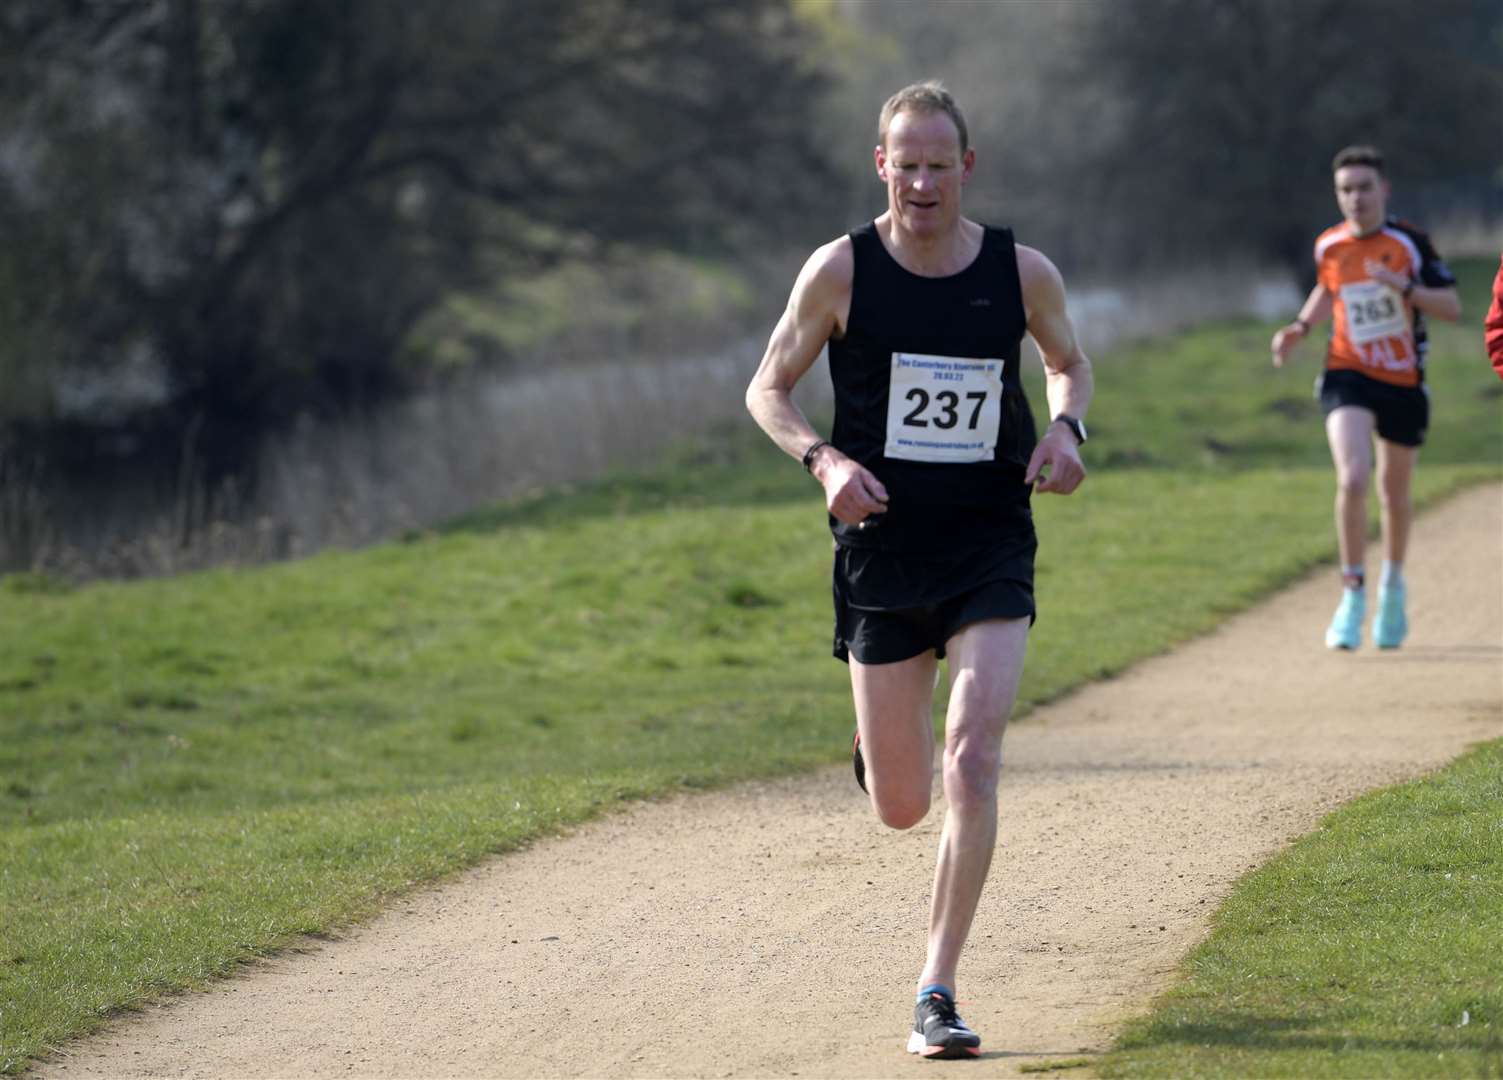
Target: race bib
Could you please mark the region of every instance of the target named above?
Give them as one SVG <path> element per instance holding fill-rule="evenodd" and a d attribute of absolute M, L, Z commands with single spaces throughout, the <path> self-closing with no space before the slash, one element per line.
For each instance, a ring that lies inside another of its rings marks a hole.
<path fill-rule="evenodd" d="M 892 362 L 884 456 L 888 458 L 930 462 L 958 463 L 990 460 L 994 455 L 1000 428 L 1003 362 L 998 359 L 975 359 L 894 352 Z"/>
<path fill-rule="evenodd" d="M 1360 346 L 1378 339 L 1405 335 L 1409 329 L 1407 313 L 1400 293 L 1379 281 L 1364 281 L 1341 285 L 1340 291 L 1341 300 L 1345 310 L 1348 336 L 1352 343 Z"/>

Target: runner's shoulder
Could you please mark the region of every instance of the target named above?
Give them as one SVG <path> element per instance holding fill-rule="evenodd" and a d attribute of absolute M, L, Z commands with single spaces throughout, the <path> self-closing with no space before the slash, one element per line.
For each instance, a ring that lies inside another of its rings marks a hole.
<path fill-rule="evenodd" d="M 1314 254 L 1318 263 L 1326 252 L 1334 245 L 1352 239 L 1349 226 L 1343 221 L 1326 228 L 1316 238 L 1314 244 Z"/>
<path fill-rule="evenodd" d="M 1058 294 L 1062 296 L 1064 291 L 1063 278 L 1054 263 L 1039 250 L 1017 242 L 1015 248 L 1019 280 L 1026 300 L 1033 297 Z"/>
<path fill-rule="evenodd" d="M 1424 284 L 1433 287 L 1447 287 L 1456 285 L 1456 279 L 1433 244 L 1428 233 L 1410 221 L 1391 216 L 1385 223 L 1385 228 L 1401 235 L 1412 245 L 1419 255 L 1419 274 Z"/>
<path fill-rule="evenodd" d="M 849 235 L 843 235 L 817 248 L 806 261 L 799 275 L 796 289 L 804 299 L 816 302 L 827 300 L 833 301 L 850 292 L 854 278 L 854 250 Z"/>
<path fill-rule="evenodd" d="M 1431 243 L 1428 233 L 1414 223 L 1402 218 L 1391 216 L 1385 222 L 1385 227 L 1404 234 L 1423 250 L 1431 247 Z"/>

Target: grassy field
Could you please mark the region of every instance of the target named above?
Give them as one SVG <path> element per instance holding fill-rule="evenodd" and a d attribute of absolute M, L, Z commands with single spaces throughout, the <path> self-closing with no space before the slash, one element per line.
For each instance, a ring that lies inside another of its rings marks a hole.
<path fill-rule="evenodd" d="M 635 798 L 806 768 L 843 758 L 852 721 L 843 670 L 829 658 L 828 543 L 816 490 L 806 476 L 744 429 L 646 472 L 471 515 L 446 529 L 356 553 L 328 553 L 296 564 L 70 589 L 44 577 L 14 576 L 0 581 L 0 1070 L 14 1071 L 43 1049 L 153 995 L 195 985 L 294 939 L 357 919 L 395 892 Z M 1220 325 L 1100 360 L 1088 489 L 1070 500 L 1038 500 L 1040 622 L 1021 694 L 1024 709 L 1200 632 L 1332 555 L 1329 467 L 1308 386 L 1319 362 L 1312 347 L 1299 374 L 1269 368 L 1266 325 Z M 1423 499 L 1503 473 L 1498 387 L 1470 325 L 1438 332 L 1432 373 L 1438 419 L 1417 485 Z M 1471 295 L 1486 290 L 1481 264 L 1461 269 Z"/>
<path fill-rule="evenodd" d="M 1503 935 L 1503 739 L 1480 747 L 1432 778 L 1369 795 L 1330 815 L 1317 832 L 1301 840 L 1243 881 L 1215 918 L 1215 932 L 1185 963 L 1186 981 L 1126 1032 L 1117 1053 L 1098 1066 L 1106 1076 L 1245 1077 L 1503 1076 L 1503 985 L 1499 979 L 1499 945 Z"/>

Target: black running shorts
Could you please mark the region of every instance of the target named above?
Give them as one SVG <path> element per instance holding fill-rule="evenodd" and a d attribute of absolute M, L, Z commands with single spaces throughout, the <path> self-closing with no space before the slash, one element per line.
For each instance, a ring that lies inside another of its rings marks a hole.
<path fill-rule="evenodd" d="M 965 625 L 990 619 L 1034 618 L 1033 564 L 1036 542 L 1030 532 L 1011 547 L 937 557 L 920 557 L 887 552 L 860 551 L 837 545 L 833 577 L 834 615 L 833 655 L 845 662 L 852 656 L 864 664 L 896 663 L 932 650 L 943 659 L 948 640 Z"/>
<path fill-rule="evenodd" d="M 1429 416 L 1429 396 L 1423 385 L 1410 388 L 1394 386 L 1349 370 L 1325 371 L 1319 381 L 1318 394 L 1324 414 L 1328 415 L 1337 408 L 1351 406 L 1367 409 L 1375 415 L 1378 435 L 1389 442 L 1416 448 L 1424 442 Z"/>

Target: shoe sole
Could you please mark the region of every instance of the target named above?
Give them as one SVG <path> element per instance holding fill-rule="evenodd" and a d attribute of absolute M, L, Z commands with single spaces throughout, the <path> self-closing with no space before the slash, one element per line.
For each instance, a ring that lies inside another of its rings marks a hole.
<path fill-rule="evenodd" d="M 981 1056 L 981 1047 L 954 1043 L 935 1045 L 928 1045 L 922 1032 L 915 1031 L 910 1034 L 906 1049 L 908 1053 L 921 1055 L 925 1059 L 935 1060 L 956 1059 L 966 1059 Z"/>

